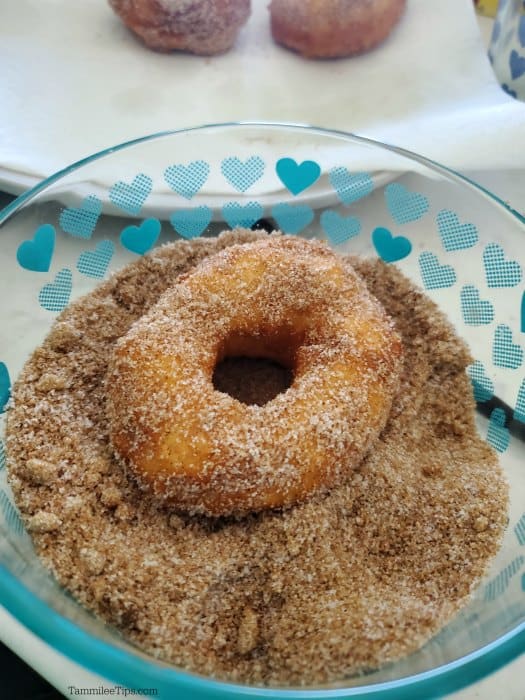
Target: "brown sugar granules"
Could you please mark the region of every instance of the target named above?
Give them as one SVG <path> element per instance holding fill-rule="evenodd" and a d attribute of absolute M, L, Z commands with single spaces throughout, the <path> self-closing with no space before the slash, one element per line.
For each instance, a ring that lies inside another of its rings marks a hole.
<path fill-rule="evenodd" d="M 44 344 L 36 350 L 15 385 L 8 418 L 7 443 L 10 480 L 20 510 L 31 531 L 38 552 L 60 583 L 88 608 L 122 631 L 126 638 L 154 656 L 201 674 L 252 684 L 314 684 L 332 681 L 398 658 L 420 647 L 464 605 L 500 545 L 507 518 L 507 485 L 492 449 L 476 435 L 472 394 L 464 370 L 471 358 L 440 311 L 393 267 L 377 261 L 349 260 L 395 321 L 404 343 L 405 363 L 401 387 L 387 426 L 373 450 L 344 486 L 283 512 L 268 512 L 236 520 L 192 517 L 168 510 L 136 487 L 110 455 L 105 409 L 104 378 L 112 346 L 179 276 L 205 257 L 231 244 L 255 239 L 258 234 L 238 230 L 215 238 L 166 245 L 127 267 L 64 311 Z M 246 366 L 221 370 L 221 387 L 250 385 L 244 394 L 254 400 L 260 371 L 246 375 Z"/>

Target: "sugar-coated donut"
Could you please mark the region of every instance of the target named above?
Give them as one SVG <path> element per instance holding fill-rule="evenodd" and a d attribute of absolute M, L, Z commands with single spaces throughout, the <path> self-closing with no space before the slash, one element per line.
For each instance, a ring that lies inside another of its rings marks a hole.
<path fill-rule="evenodd" d="M 272 0 L 270 6 L 272 35 L 276 42 L 301 54 L 306 57 L 315 58 L 334 58 L 354 55 L 367 51 L 386 39 L 404 11 L 406 0 Z"/>
<path fill-rule="evenodd" d="M 316 492 L 340 483 L 360 463 L 385 425 L 398 383 L 402 361 L 402 343 L 390 319 L 353 270 L 344 268 L 336 255 L 323 243 L 284 236 L 272 236 L 252 243 L 232 246 L 202 262 L 162 296 L 156 305 L 116 343 L 107 377 L 107 405 L 111 443 L 116 456 L 127 465 L 140 484 L 177 509 L 215 516 L 244 513 L 293 504 Z M 214 388 L 212 379 L 216 363 L 229 356 L 266 357 L 292 369 L 293 381 L 290 387 L 263 406 L 247 405 Z"/>
<path fill-rule="evenodd" d="M 110 5 L 126 26 L 134 32 L 150 48 L 161 51 L 182 50 L 201 55 L 210 55 L 224 52 L 232 46 L 240 29 L 248 19 L 251 7 L 250 0 L 109 0 Z"/>

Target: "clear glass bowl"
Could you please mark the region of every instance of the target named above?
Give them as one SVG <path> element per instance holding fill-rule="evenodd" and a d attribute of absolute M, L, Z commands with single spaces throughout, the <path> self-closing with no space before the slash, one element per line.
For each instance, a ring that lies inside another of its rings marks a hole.
<path fill-rule="evenodd" d="M 112 681 L 129 687 L 158 688 L 158 697 L 231 698 L 432 698 L 466 685 L 515 657 L 525 649 L 525 476 L 524 465 L 525 401 L 525 303 L 524 299 L 525 221 L 490 193 L 445 168 L 406 151 L 342 133 L 294 125 L 227 124 L 155 135 L 107 150 L 54 175 L 13 202 L 0 215 L 0 319 L 2 326 L 0 359 L 0 411 L 8 399 L 9 386 L 36 345 L 45 337 L 58 311 L 150 247 L 181 237 L 209 236 L 237 225 L 251 226 L 261 218 L 269 219 L 287 233 L 327 239 L 337 252 L 377 255 L 397 265 L 437 302 L 469 344 L 477 361 L 469 370 L 479 409 L 479 431 L 499 452 L 511 486 L 511 514 L 504 544 L 490 572 L 462 613 L 417 653 L 375 672 L 323 688 L 266 689 L 216 682 L 160 663 L 122 641 L 118 634 L 91 616 L 55 584 L 34 553 L 7 487 L 4 450 L 0 442 L 0 603 L 33 632 L 68 657 Z M 161 236 L 122 237 L 123 230 L 148 218 L 161 221 Z M 465 298 L 465 287 L 478 292 Z"/>

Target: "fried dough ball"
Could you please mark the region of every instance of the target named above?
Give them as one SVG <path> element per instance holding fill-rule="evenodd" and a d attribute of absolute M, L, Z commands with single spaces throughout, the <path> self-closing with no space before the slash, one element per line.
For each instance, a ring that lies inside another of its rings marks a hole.
<path fill-rule="evenodd" d="M 405 8 L 406 0 L 272 0 L 270 6 L 272 34 L 276 42 L 309 58 L 333 58 L 350 56 L 365 52 L 385 40 L 399 20 Z"/>
<path fill-rule="evenodd" d="M 109 0 L 109 4 L 125 25 L 141 39 L 150 48 L 165 52 L 180 50 L 202 55 L 211 55 L 225 52 L 233 45 L 240 30 L 250 15 L 250 0 Z"/>

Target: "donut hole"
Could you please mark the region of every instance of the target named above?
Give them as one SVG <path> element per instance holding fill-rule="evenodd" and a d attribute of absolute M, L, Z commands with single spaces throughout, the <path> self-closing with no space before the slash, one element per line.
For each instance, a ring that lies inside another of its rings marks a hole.
<path fill-rule="evenodd" d="M 294 379 L 295 359 L 297 348 L 301 345 L 302 338 L 285 329 L 270 333 L 261 332 L 253 335 L 233 334 L 224 342 L 219 352 L 212 379 L 215 390 L 225 393 L 244 404 L 262 406 L 290 388 Z"/>

